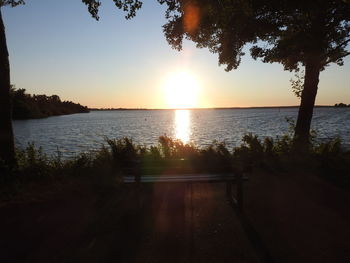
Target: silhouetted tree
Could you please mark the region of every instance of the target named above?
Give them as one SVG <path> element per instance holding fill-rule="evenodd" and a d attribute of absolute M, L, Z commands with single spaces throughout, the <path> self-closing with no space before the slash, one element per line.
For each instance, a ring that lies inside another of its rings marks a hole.
<path fill-rule="evenodd" d="M 15 162 L 14 142 L 12 125 L 11 118 L 10 88 L 10 68 L 9 64 L 8 51 L 6 41 L 5 30 L 2 17 L 1 11 L 1 7 L 5 5 L 10 5 L 15 6 L 22 3 L 22 1 L 0 1 L 0 67 L 0 159 L 3 159 L 7 165 L 12 166 Z"/>
<path fill-rule="evenodd" d="M 255 59 L 260 58 L 263 62 L 270 63 L 277 62 L 282 64 L 286 70 L 297 71 L 304 66 L 305 74 L 294 138 L 297 145 L 308 145 L 310 128 L 314 105 L 318 87 L 320 71 L 324 70 L 326 66 L 332 63 L 343 65 L 343 58 L 350 54 L 346 48 L 350 40 L 350 6 L 349 1 L 337 0 L 317 0 L 313 1 L 295 0 L 205 0 L 198 1 L 191 0 L 157 0 L 162 4 L 167 4 L 166 17 L 168 21 L 163 27 L 167 40 L 172 47 L 178 50 L 182 50 L 182 42 L 184 38 L 194 41 L 199 48 L 208 48 L 212 52 L 218 54 L 220 64 L 226 65 L 226 72 L 238 67 L 244 54 L 243 47 L 249 44 L 251 56 Z"/>
<path fill-rule="evenodd" d="M 336 107 L 350 107 L 350 103 L 349 105 L 347 105 L 343 103 L 339 103 L 334 105 Z"/>
<path fill-rule="evenodd" d="M 90 110 L 85 106 L 69 101 L 63 101 L 56 95 L 49 96 L 43 95 L 31 95 L 26 93 L 24 89 L 17 89 L 12 88 L 10 92 L 12 100 L 12 119 L 21 119 L 40 118 L 52 116 L 69 114 L 78 113 L 86 113 Z"/>
<path fill-rule="evenodd" d="M 12 126 L 12 121 L 10 93 L 10 75 L 9 56 L 7 47 L 5 29 L 2 17 L 1 10 L 2 7 L 8 5 L 14 7 L 21 4 L 25 4 L 23 0 L 0 0 L 0 160 L 5 161 L 5 164 L 11 167 L 16 164 L 15 156 L 13 131 Z M 142 7 L 142 2 L 135 0 L 113 0 L 117 8 L 121 9 L 127 13 L 126 18 L 128 19 L 133 17 L 138 9 Z M 82 0 L 83 3 L 87 5 L 89 13 L 98 21 L 98 10 L 101 4 L 101 2 L 97 0 Z"/>

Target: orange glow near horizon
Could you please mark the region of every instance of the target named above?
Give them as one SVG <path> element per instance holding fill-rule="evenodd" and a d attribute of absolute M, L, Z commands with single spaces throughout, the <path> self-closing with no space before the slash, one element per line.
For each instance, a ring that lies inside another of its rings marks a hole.
<path fill-rule="evenodd" d="M 187 72 L 178 72 L 169 76 L 164 83 L 163 88 L 166 103 L 169 108 L 178 109 L 185 109 L 198 107 L 199 86 L 198 82 L 194 76 Z"/>

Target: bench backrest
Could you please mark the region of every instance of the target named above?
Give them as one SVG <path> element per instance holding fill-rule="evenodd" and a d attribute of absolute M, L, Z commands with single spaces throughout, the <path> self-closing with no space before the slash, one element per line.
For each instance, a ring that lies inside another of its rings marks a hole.
<path fill-rule="evenodd" d="M 229 173 L 218 173 L 216 174 L 182 174 L 160 175 L 143 175 L 138 178 L 134 176 L 124 176 L 123 179 L 124 183 L 134 183 L 138 180 L 142 183 L 165 182 L 227 182 L 231 181 L 234 182 L 239 178 L 235 174 Z M 244 180 L 247 178 L 241 178 Z"/>

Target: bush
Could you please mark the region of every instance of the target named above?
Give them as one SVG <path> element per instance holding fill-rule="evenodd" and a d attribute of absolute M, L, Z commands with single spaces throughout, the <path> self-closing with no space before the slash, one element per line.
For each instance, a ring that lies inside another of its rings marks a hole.
<path fill-rule="evenodd" d="M 263 169 L 276 172 L 291 171 L 311 171 L 334 178 L 341 174 L 348 181 L 349 173 L 350 153 L 342 148 L 339 138 L 319 144 L 313 142 L 308 152 L 301 154 L 293 150 L 293 140 L 288 134 L 274 140 L 270 138 L 260 139 L 252 134 L 247 134 L 242 139 L 242 145 L 229 151 L 225 143 L 215 142 L 204 148 L 199 148 L 191 144 L 185 144 L 178 140 L 174 140 L 165 136 L 160 136 L 158 145 L 148 147 L 137 145 L 129 138 L 125 138 L 114 140 L 106 139 L 107 145 L 102 147 L 99 151 L 80 154 L 73 159 L 63 160 L 59 151 L 55 157 L 49 157 L 43 153 L 42 149 L 30 144 L 24 149 L 17 149 L 18 166 L 12 173 L 12 178 L 21 182 L 83 177 L 97 184 L 108 186 L 115 185 L 121 181 L 120 175 L 127 174 L 141 174 L 185 173 L 206 172 L 229 172 L 233 170 L 241 170 L 247 172 L 257 169 Z M 0 171 L 7 168 L 0 164 Z"/>

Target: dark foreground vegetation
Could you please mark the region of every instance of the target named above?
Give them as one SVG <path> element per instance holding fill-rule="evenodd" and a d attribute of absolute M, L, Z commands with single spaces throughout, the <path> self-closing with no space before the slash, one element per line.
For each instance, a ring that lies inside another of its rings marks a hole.
<path fill-rule="evenodd" d="M 230 150 L 223 143 L 214 142 L 204 149 L 162 136 L 157 146 L 147 147 L 134 144 L 131 139 L 106 140 L 106 146 L 96 152 L 84 153 L 72 159 L 62 159 L 60 153 L 52 157 L 46 155 L 32 144 L 16 151 L 18 166 L 10 172 L 3 163 L 0 172 L 9 175 L 0 177 L 0 245 L 5 251 L 0 256 L 0 262 L 204 262 L 264 262 L 257 245 L 256 235 L 251 239 L 252 231 L 256 232 L 274 260 L 269 262 L 348 262 L 348 253 L 350 229 L 348 225 L 350 215 L 348 209 L 350 182 L 350 152 L 342 148 L 338 139 L 322 143 L 313 143 L 308 152 L 301 154 L 294 151 L 291 136 L 286 136 L 273 140 L 269 138 L 261 140 L 252 134 L 244 136 L 242 145 Z M 240 221 L 225 199 L 225 184 L 156 184 L 139 187 L 121 183 L 121 175 L 126 174 L 157 174 L 226 171 L 239 169 L 249 174 L 249 180 L 244 186 L 245 198 L 244 210 L 248 221 L 255 230 Z"/>
<path fill-rule="evenodd" d="M 339 186 L 350 189 L 350 151 L 342 148 L 340 140 L 334 139 L 327 142 L 311 144 L 308 152 L 301 153 L 294 150 L 292 137 L 288 135 L 275 139 L 269 138 L 261 140 L 256 136 L 249 134 L 243 137 L 241 146 L 229 150 L 224 143 L 215 142 L 204 148 L 199 148 L 191 144 L 185 144 L 180 141 L 164 136 L 159 137 L 159 145 L 147 147 L 135 144 L 129 137 L 115 140 L 106 140 L 107 144 L 98 151 L 83 153 L 71 159 L 62 159 L 60 152 L 55 156 L 47 156 L 40 148 L 36 148 L 33 144 L 29 144 L 25 149 L 17 149 L 16 153 L 18 161 L 18 166 L 10 171 L 5 165 L 0 163 L 0 172 L 9 176 L 1 176 L 2 184 L 7 189 L 5 180 L 16 185 L 40 181 L 51 182 L 58 180 L 73 178 L 89 178 L 108 187 L 118 184 L 121 180 L 120 176 L 124 174 L 157 174 L 211 172 L 229 172 L 233 170 L 239 170 L 247 173 L 258 170 L 276 173 L 297 172 L 317 174 L 335 183 Z"/>
<path fill-rule="evenodd" d="M 77 113 L 85 113 L 90 112 L 88 108 L 77 103 L 74 103 L 70 101 L 61 101 L 60 97 L 56 95 L 49 96 L 43 95 L 33 95 L 26 93 L 26 89 L 17 89 L 11 88 L 11 94 L 13 109 L 12 115 L 13 119 L 25 119 L 42 118 L 52 116 L 63 115 Z"/>

